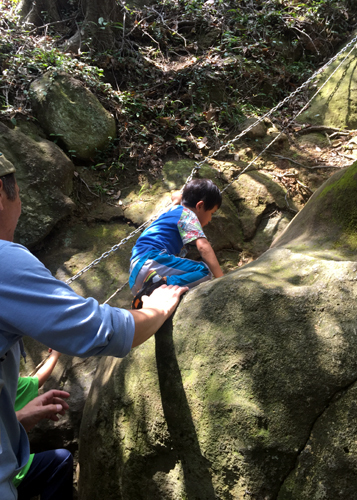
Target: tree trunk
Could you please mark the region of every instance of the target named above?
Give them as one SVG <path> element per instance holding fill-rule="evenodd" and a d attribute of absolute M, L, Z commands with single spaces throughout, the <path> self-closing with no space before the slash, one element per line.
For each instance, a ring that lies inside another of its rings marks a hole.
<path fill-rule="evenodd" d="M 83 24 L 78 31 L 66 44 L 66 50 L 71 50 L 76 52 L 79 50 L 91 50 L 102 51 L 113 48 L 116 41 L 121 39 L 122 32 L 120 28 L 123 21 L 123 6 L 119 0 L 78 0 L 78 6 L 80 14 L 83 20 Z M 53 22 L 60 21 L 62 12 L 69 6 L 69 0 L 20 0 L 17 9 L 16 9 L 20 16 L 21 23 L 31 24 L 38 27 Z"/>
<path fill-rule="evenodd" d="M 117 0 L 82 0 L 81 7 L 84 17 L 82 28 L 67 42 L 67 50 L 72 50 L 76 51 L 79 49 L 102 51 L 113 48 L 117 39 L 121 37 L 122 32 L 118 27 L 123 21 L 123 8 Z"/>
<path fill-rule="evenodd" d="M 59 2 L 55 0 L 21 0 L 16 10 L 20 17 L 22 23 L 31 24 L 38 27 L 50 22 L 60 21 Z"/>

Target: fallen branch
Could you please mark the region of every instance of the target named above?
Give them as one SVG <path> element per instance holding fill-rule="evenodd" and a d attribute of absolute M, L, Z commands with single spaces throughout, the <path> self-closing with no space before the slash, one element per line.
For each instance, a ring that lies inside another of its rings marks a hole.
<path fill-rule="evenodd" d="M 336 150 L 336 154 L 343 157 L 351 160 L 356 161 L 356 158 L 353 157 L 339 152 L 337 151 Z"/>
<path fill-rule="evenodd" d="M 348 136 L 352 133 L 350 132 L 345 132 L 339 131 L 341 132 L 336 132 L 332 133 L 329 137 L 329 139 L 331 139 L 336 136 Z"/>
<path fill-rule="evenodd" d="M 299 135 L 300 135 L 312 133 L 317 132 L 325 132 L 338 133 L 342 134 L 346 133 L 346 130 L 342 130 L 337 128 L 320 125 L 315 125 L 317 126 L 311 126 L 302 128 L 299 130 L 294 132 Z M 350 133 L 349 131 L 348 134 Z"/>
<path fill-rule="evenodd" d="M 304 168 L 309 169 L 331 168 L 341 168 L 340 166 L 336 166 L 322 165 L 314 166 L 312 167 L 304 165 L 288 157 L 280 156 L 282 155 L 273 154 L 272 156 L 282 159 L 288 160 Z"/>
<path fill-rule="evenodd" d="M 313 191 L 307 186 L 302 183 L 298 180 L 296 182 L 305 189 L 308 193 L 313 194 Z"/>
<path fill-rule="evenodd" d="M 27 33 L 30 34 L 34 32 L 34 31 L 39 30 L 44 28 L 48 28 L 48 26 L 56 25 L 57 24 L 64 23 L 71 20 L 75 20 L 77 17 L 77 15 L 72 17 L 65 19 L 48 23 L 44 25 L 36 27 Z"/>
<path fill-rule="evenodd" d="M 291 189 L 292 188 L 289 188 L 286 193 L 285 198 L 286 204 L 288 209 L 293 212 L 297 213 L 299 211 L 297 210 L 296 210 L 291 207 L 290 206 L 288 200 L 288 195 Z"/>
<path fill-rule="evenodd" d="M 79 179 L 87 188 L 90 193 L 98 198 L 100 198 L 100 196 L 92 191 L 88 185 L 80 175 L 76 172 L 74 173 L 75 177 L 79 178 Z"/>

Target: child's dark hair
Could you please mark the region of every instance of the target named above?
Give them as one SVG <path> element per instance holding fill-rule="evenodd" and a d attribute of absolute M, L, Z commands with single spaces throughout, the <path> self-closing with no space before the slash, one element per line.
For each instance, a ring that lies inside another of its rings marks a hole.
<path fill-rule="evenodd" d="M 182 197 L 182 204 L 190 208 L 195 208 L 197 203 L 200 201 L 203 201 L 205 210 L 211 210 L 216 206 L 220 208 L 222 201 L 222 196 L 220 191 L 218 187 L 209 179 L 195 179 L 186 184 L 183 190 Z"/>

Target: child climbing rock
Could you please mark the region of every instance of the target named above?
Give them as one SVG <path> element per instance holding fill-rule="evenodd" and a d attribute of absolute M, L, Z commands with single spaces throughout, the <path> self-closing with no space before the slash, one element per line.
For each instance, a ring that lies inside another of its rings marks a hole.
<path fill-rule="evenodd" d="M 212 274 L 216 278 L 224 276 L 215 254 L 202 229 L 210 222 L 213 214 L 220 208 L 222 201 L 222 196 L 217 186 L 210 179 L 194 179 L 185 185 L 182 195 L 177 195 L 172 199 L 176 205 L 160 216 L 143 233 L 138 239 L 132 251 L 131 259 L 129 284 L 134 297 L 132 309 L 140 309 L 142 305 L 141 297 L 152 293 L 154 289 L 164 284 L 193 287 L 212 278 Z M 204 262 L 198 262 L 184 258 L 187 252 L 185 245 L 194 242 Z"/>

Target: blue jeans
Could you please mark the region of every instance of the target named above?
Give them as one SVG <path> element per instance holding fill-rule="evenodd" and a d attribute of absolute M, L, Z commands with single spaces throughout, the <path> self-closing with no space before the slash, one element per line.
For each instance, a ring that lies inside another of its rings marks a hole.
<path fill-rule="evenodd" d="M 29 500 L 34 496 L 40 495 L 41 500 L 72 500 L 73 496 L 73 458 L 71 453 L 64 449 L 59 449 L 35 454 L 31 467 L 18 487 L 18 500 Z"/>

